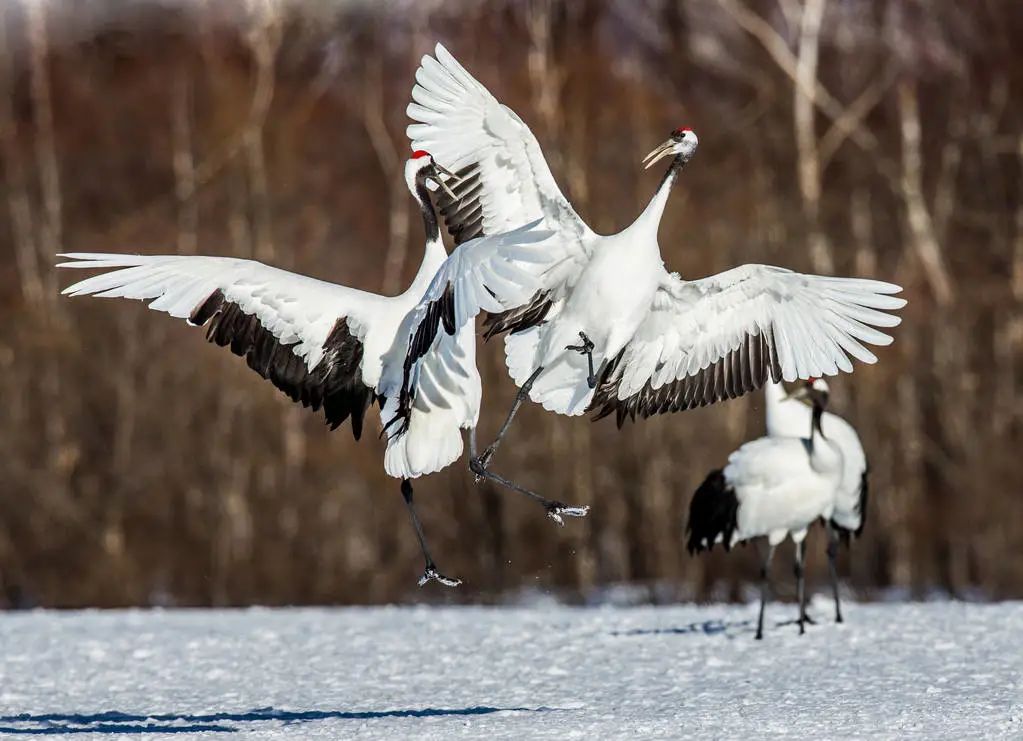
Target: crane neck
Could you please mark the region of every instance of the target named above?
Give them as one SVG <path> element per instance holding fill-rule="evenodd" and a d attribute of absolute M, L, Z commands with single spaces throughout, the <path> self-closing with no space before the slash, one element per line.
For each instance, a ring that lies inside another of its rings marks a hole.
<path fill-rule="evenodd" d="M 815 470 L 824 470 L 833 468 L 836 464 L 836 459 L 840 460 L 840 454 L 837 449 L 824 434 L 822 427 L 822 419 L 825 411 L 824 406 L 816 397 L 812 403 L 811 424 L 810 435 L 806 441 L 807 451 L 810 457 L 811 465 Z"/>
<path fill-rule="evenodd" d="M 418 175 L 415 180 L 412 193 L 420 207 L 426 238 L 424 253 L 421 265 L 409 289 L 420 293 L 425 291 L 436 272 L 447 256 L 440 234 L 437 216 L 423 175 Z"/>
<path fill-rule="evenodd" d="M 673 158 L 656 191 L 644 210 L 636 220 L 633 225 L 643 227 L 651 230 L 656 238 L 656 234 L 670 195 L 671 190 L 688 159 L 679 154 Z"/>
<path fill-rule="evenodd" d="M 824 438 L 821 422 L 824 411 L 823 407 L 820 403 L 815 401 L 812 408 L 811 425 L 810 437 L 811 445 L 813 449 L 818 438 Z"/>
<path fill-rule="evenodd" d="M 413 194 L 419 205 L 421 211 L 427 243 L 441 243 L 438 222 L 435 209 L 432 203 L 428 189 L 426 186 L 424 177 L 420 175 L 416 177 Z"/>

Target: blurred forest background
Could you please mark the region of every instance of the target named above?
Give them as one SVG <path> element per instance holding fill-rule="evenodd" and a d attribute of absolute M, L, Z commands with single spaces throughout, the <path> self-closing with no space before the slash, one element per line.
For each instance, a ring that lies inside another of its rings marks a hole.
<path fill-rule="evenodd" d="M 587 602 L 627 584 L 630 599 L 738 599 L 756 572 L 752 549 L 697 560 L 684 555 L 680 533 L 690 495 L 707 471 L 763 428 L 763 395 L 627 426 L 558 417 L 526 407 L 495 467 L 555 498 L 594 506 L 589 517 L 557 528 L 531 503 L 474 481 L 462 464 L 419 482 L 417 501 L 439 565 L 467 582 L 459 590 L 414 587 L 422 563 L 395 481 L 385 477 L 375 426 L 356 445 L 346 427 L 334 433 L 196 330 L 134 302 L 63 298 L 58 293 L 74 277 L 53 269 L 57 251 L 179 252 L 243 256 L 370 290 L 399 292 L 420 260 L 421 224 L 402 178 L 407 104 L 418 60 L 440 40 L 537 134 L 560 185 L 596 231 L 619 230 L 643 207 L 662 173 L 643 171 L 639 160 L 677 125 L 693 126 L 702 146 L 667 209 L 660 242 L 670 268 L 695 277 L 750 261 L 899 282 L 910 302 L 879 363 L 833 381 L 833 408 L 858 426 L 872 465 L 872 497 L 865 534 L 842 559 L 842 574 L 861 595 L 1023 597 L 1023 5 L 1017 0 L 816 0 L 332 1 L 6 0 L 0 4 L 0 579 L 0 605 L 80 605 L 354 603 L 410 599 L 512 601 L 538 593 Z M 497 340 L 480 351 L 485 393 L 480 437 L 491 439 L 513 396 Z M 811 576 L 822 589 L 826 566 L 819 532 L 812 541 Z"/>

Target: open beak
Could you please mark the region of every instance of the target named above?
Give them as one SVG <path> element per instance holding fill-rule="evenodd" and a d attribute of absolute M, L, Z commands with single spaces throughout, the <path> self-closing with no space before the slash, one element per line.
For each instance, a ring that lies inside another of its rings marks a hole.
<path fill-rule="evenodd" d="M 783 401 L 792 400 L 801 400 L 807 398 L 809 395 L 809 389 L 806 385 L 800 384 L 796 389 L 785 396 Z"/>
<path fill-rule="evenodd" d="M 435 171 L 432 178 L 449 196 L 453 200 L 459 200 L 455 194 L 451 189 L 446 181 L 439 176 L 444 175 L 449 181 L 457 185 L 463 180 L 449 170 L 434 161 L 433 166 Z"/>
<path fill-rule="evenodd" d="M 673 150 L 676 143 L 673 139 L 669 139 L 652 151 L 643 159 L 644 169 L 648 169 L 659 160 L 666 156 L 673 154 Z"/>

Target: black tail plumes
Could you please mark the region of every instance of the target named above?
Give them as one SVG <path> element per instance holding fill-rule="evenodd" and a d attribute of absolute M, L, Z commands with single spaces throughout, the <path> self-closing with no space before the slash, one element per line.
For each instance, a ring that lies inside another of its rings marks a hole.
<path fill-rule="evenodd" d="M 737 526 L 738 501 L 733 489 L 729 487 L 721 469 L 711 472 L 695 492 L 691 501 L 686 532 L 688 536 L 687 549 L 691 555 L 704 550 L 710 550 L 720 535 L 725 551 L 730 550 L 731 538 Z"/>
<path fill-rule="evenodd" d="M 869 495 L 869 464 L 861 476 L 861 481 L 859 493 L 858 512 L 860 517 L 859 526 L 853 531 L 843 527 L 833 520 L 830 523 L 832 528 L 837 532 L 842 543 L 848 547 L 852 536 L 859 538 L 863 532 L 866 520 L 866 514 Z"/>

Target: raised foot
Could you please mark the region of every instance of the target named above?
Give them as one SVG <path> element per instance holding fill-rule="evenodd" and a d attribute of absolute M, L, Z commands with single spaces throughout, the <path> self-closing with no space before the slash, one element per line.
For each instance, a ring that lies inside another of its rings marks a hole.
<path fill-rule="evenodd" d="M 579 334 L 581 341 L 581 345 L 569 345 L 564 349 L 578 352 L 581 354 L 588 354 L 594 349 L 595 345 L 587 336 L 584 332 L 580 331 Z"/>
<path fill-rule="evenodd" d="M 807 614 L 805 614 L 801 617 L 803 622 L 808 625 L 817 625 L 817 622 L 811 617 Z"/>
<path fill-rule="evenodd" d="M 566 505 L 560 502 L 550 502 L 545 507 L 548 517 L 555 521 L 560 526 L 564 526 L 564 522 L 563 517 L 585 517 L 588 513 L 590 506 L 574 506 Z"/>
<path fill-rule="evenodd" d="M 479 457 L 469 459 L 469 467 L 474 475 L 475 483 L 479 483 L 483 479 L 490 461 L 494 454 L 492 446 L 485 449 Z"/>
<path fill-rule="evenodd" d="M 445 586 L 450 587 L 458 587 L 462 582 L 460 579 L 448 577 L 438 572 L 434 565 L 428 565 L 423 574 L 418 581 L 418 586 L 422 587 L 431 580 L 436 581 Z"/>

